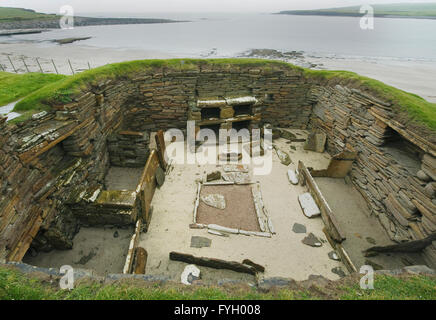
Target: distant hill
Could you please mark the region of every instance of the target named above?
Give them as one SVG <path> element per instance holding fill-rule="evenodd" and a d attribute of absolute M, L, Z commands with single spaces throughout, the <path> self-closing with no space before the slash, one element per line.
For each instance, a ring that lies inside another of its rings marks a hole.
<path fill-rule="evenodd" d="M 59 28 L 59 23 L 60 15 L 52 14 L 39 13 L 33 10 L 20 8 L 0 7 L 0 30 L 32 29 L 52 29 Z M 170 23 L 177 22 L 181 22 L 167 19 L 143 18 L 101 18 L 83 17 L 75 16 L 74 25 L 78 27 L 83 26 L 109 25 L 132 24 Z"/>
<path fill-rule="evenodd" d="M 404 3 L 398 4 L 371 5 L 374 9 L 374 15 L 377 17 L 402 18 L 431 19 L 436 19 L 436 3 Z M 301 10 L 282 11 L 277 14 L 298 15 L 309 15 L 332 16 L 363 16 L 360 12 L 361 6 L 351 6 L 349 7 L 345 7 L 325 9 L 309 10 Z"/>

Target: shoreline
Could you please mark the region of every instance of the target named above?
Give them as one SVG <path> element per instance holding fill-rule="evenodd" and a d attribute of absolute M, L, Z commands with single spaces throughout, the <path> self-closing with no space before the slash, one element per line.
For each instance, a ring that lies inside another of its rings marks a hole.
<path fill-rule="evenodd" d="M 272 13 L 275 15 L 285 15 L 308 16 L 314 16 L 337 17 L 356 17 L 361 18 L 365 15 L 358 13 L 351 13 L 329 12 L 314 11 L 308 12 L 295 12 L 289 11 L 291 12 L 282 11 L 284 12 Z M 380 14 L 374 13 L 374 18 L 383 18 L 406 19 L 421 19 L 436 20 L 436 16 L 416 16 L 412 15 L 410 16 L 402 15 L 398 15 Z"/>
<path fill-rule="evenodd" d="M 0 43 L 0 64 L 7 72 L 14 72 L 8 59 L 8 54 L 19 72 L 26 72 L 22 59 L 26 59 L 27 68 L 32 72 L 41 72 L 36 57 L 44 73 L 55 73 L 52 60 L 56 63 L 58 73 L 72 75 L 68 60 L 70 60 L 75 72 L 78 72 L 108 64 L 133 60 L 154 59 L 189 58 L 261 58 L 269 60 L 279 60 L 287 62 L 303 67 L 321 70 L 342 70 L 354 72 L 367 77 L 375 79 L 402 90 L 416 94 L 430 102 L 436 102 L 436 94 L 434 90 L 436 86 L 436 61 L 431 61 L 368 57 L 346 57 L 338 55 L 321 55 L 299 51 L 289 51 L 287 56 L 281 57 L 267 54 L 259 56 L 254 55 L 246 56 L 248 51 L 228 56 L 219 56 L 213 53 L 205 55 L 198 53 L 184 54 L 153 50 L 95 47 L 79 43 L 63 45 L 44 45 L 28 43 Z M 275 53 L 280 52 L 272 49 L 255 49 L 257 50 Z"/>
<path fill-rule="evenodd" d="M 91 26 L 114 25 L 150 24 L 170 23 L 191 22 L 189 21 L 153 18 L 104 18 L 82 17 L 76 16 L 78 17 L 74 17 L 74 27 Z M 60 22 L 60 16 L 52 19 L 35 19 L 16 21 L 10 21 L 0 22 L 0 30 L 18 30 L 35 29 L 39 30 L 60 29 L 59 20 Z"/>

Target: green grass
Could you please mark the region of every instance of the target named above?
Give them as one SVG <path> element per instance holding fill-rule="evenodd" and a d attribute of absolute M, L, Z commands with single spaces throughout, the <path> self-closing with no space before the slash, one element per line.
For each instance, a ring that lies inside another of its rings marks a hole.
<path fill-rule="evenodd" d="M 375 16 L 384 16 L 415 17 L 436 17 L 436 3 L 399 3 L 397 4 L 381 4 L 371 5 L 374 9 Z M 362 15 L 360 12 L 360 6 L 348 6 L 350 7 L 345 7 L 311 10 L 304 10 L 282 11 L 281 14 L 297 14 L 308 15 L 312 14 L 321 15 L 327 15 L 331 14 L 340 15 Z"/>
<path fill-rule="evenodd" d="M 358 83 L 363 88 L 367 88 L 380 96 L 382 100 L 386 100 L 392 102 L 397 109 L 399 111 L 407 113 L 409 120 L 418 124 L 424 125 L 432 130 L 436 130 L 436 104 L 427 101 L 418 95 L 406 92 L 391 86 L 387 85 L 380 81 L 365 77 L 352 72 L 344 71 L 323 71 L 311 70 L 307 69 L 305 73 L 307 77 L 315 77 L 327 79 L 341 79 L 345 81 Z"/>
<path fill-rule="evenodd" d="M 357 280 L 353 280 L 351 284 L 346 285 L 339 283 L 333 285 L 326 291 L 322 288 L 311 291 L 304 289 L 299 290 L 283 289 L 273 291 L 269 293 L 261 293 L 253 289 L 237 287 L 232 289 L 212 287 L 186 287 L 178 285 L 163 287 L 157 284 L 145 286 L 142 282 L 136 281 L 124 282 L 107 285 L 95 282 L 83 282 L 71 291 L 58 289 L 58 284 L 27 276 L 14 269 L 0 267 L 0 300 L 186 300 L 310 300 L 328 299 L 351 300 L 436 300 L 436 277 L 421 276 L 405 277 L 375 276 L 374 290 L 361 290 Z"/>
<path fill-rule="evenodd" d="M 73 76 L 66 77 L 61 80 L 45 86 L 26 97 L 16 105 L 14 112 L 36 112 L 49 109 L 51 105 L 65 104 L 71 102 L 73 96 L 104 80 L 118 78 L 122 79 L 133 78 L 142 74 L 147 70 L 155 70 L 159 72 L 161 68 L 165 67 L 175 70 L 193 70 L 198 69 L 198 65 L 216 64 L 227 65 L 231 67 L 244 66 L 261 67 L 265 70 L 277 68 L 284 69 L 288 68 L 310 79 L 330 79 L 335 78 L 345 81 L 353 81 L 357 85 L 375 92 L 381 99 L 391 101 L 399 112 L 407 112 L 408 120 L 420 126 L 424 126 L 436 131 L 436 104 L 428 102 L 419 96 L 394 88 L 376 80 L 361 76 L 352 72 L 340 71 L 320 71 L 300 68 L 284 62 L 258 59 L 212 59 L 208 60 L 194 59 L 174 59 L 170 60 L 145 60 L 117 63 L 90 70 Z M 21 122 L 24 118 L 16 120 Z"/>
<path fill-rule="evenodd" d="M 19 8 L 4 7 L 0 7 L 0 22 L 21 21 L 25 20 L 40 19 L 52 19 L 57 18 L 56 15 L 45 14 L 36 12 L 32 10 Z"/>
<path fill-rule="evenodd" d="M 16 74 L 4 72 L 0 72 L 0 106 L 2 106 L 15 101 L 41 88 L 46 85 L 56 82 L 62 79 L 66 78 L 66 76 L 60 75 L 48 74 L 34 73 L 20 74 Z"/>

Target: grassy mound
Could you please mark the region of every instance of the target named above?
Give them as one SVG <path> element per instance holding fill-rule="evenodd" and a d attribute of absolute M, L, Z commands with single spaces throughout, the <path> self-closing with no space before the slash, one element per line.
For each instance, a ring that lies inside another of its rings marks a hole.
<path fill-rule="evenodd" d="M 2 106 L 15 101 L 47 85 L 58 81 L 62 79 L 66 78 L 66 76 L 60 75 L 48 74 L 34 73 L 20 74 L 16 74 L 4 72 L 0 72 L 0 106 Z"/>
<path fill-rule="evenodd" d="M 407 112 L 409 120 L 420 126 L 424 126 L 436 132 L 436 104 L 429 102 L 418 96 L 395 88 L 376 80 L 361 76 L 352 72 L 340 71 L 319 71 L 300 68 L 284 62 L 255 59 L 212 59 L 208 60 L 194 59 L 173 59 L 171 60 L 144 60 L 119 63 L 108 65 L 71 76 L 40 89 L 27 97 L 17 104 L 14 111 L 18 112 L 47 110 L 52 105 L 70 103 L 74 95 L 79 93 L 91 85 L 98 83 L 105 80 L 118 78 L 123 79 L 132 78 L 148 69 L 167 67 L 177 70 L 185 70 L 196 69 L 198 65 L 217 64 L 226 65 L 230 68 L 240 66 L 258 66 L 264 68 L 277 66 L 281 68 L 288 68 L 301 73 L 309 80 L 336 79 L 353 82 L 354 86 L 369 90 L 382 99 L 392 102 L 399 112 Z"/>
<path fill-rule="evenodd" d="M 374 285 L 375 290 L 361 290 L 359 284 L 359 277 L 353 277 L 333 283 L 326 288 L 316 288 L 312 290 L 302 288 L 273 290 L 268 293 L 261 293 L 252 288 L 244 287 L 188 287 L 175 284 L 171 285 L 145 284 L 140 281 L 123 281 L 105 285 L 95 281 L 85 281 L 80 283 L 71 291 L 60 290 L 57 282 L 42 277 L 26 276 L 15 269 L 0 267 L 0 300 L 183 300 L 271 300 L 317 300 L 321 299 L 354 300 L 436 300 L 436 277 L 422 276 L 408 276 L 396 277 L 376 275 Z"/>

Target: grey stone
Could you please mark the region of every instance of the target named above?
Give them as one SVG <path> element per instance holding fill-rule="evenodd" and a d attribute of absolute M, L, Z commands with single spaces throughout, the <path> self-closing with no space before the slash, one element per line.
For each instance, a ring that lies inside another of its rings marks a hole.
<path fill-rule="evenodd" d="M 333 260 L 336 261 L 340 261 L 341 259 L 337 253 L 335 252 L 337 251 L 332 251 L 328 253 L 328 257 Z"/>
<path fill-rule="evenodd" d="M 419 170 L 417 173 L 417 177 L 421 180 L 425 182 L 427 182 L 431 181 L 431 177 L 424 172 L 423 170 Z"/>
<path fill-rule="evenodd" d="M 378 271 L 379 270 L 383 270 L 385 269 L 382 265 L 378 264 L 375 262 L 369 259 L 366 259 L 365 261 L 365 265 L 367 265 L 372 266 L 374 270 Z"/>
<path fill-rule="evenodd" d="M 207 179 L 206 177 L 207 182 L 209 182 L 221 179 L 221 173 L 220 171 L 217 171 L 213 172 L 207 175 Z"/>
<path fill-rule="evenodd" d="M 191 248 L 197 248 L 210 247 L 212 242 L 212 240 L 204 237 L 194 236 L 192 236 L 191 239 Z"/>
<path fill-rule="evenodd" d="M 224 210 L 226 207 L 226 203 L 225 198 L 223 195 L 219 194 L 208 194 L 210 195 L 202 196 L 201 199 L 206 205 L 222 210 Z"/>
<path fill-rule="evenodd" d="M 341 267 L 336 267 L 331 270 L 331 271 L 336 274 L 340 277 L 342 278 L 346 276 L 345 272 L 343 271 Z"/>
<path fill-rule="evenodd" d="M 277 155 L 280 161 L 283 165 L 287 166 L 292 163 L 292 159 L 291 161 L 289 154 L 277 148 L 276 149 Z"/>
<path fill-rule="evenodd" d="M 194 265 L 189 265 L 187 266 L 186 266 L 181 276 L 181 282 L 186 285 L 190 285 L 195 281 L 200 279 L 200 269 L 199 269 Z"/>
<path fill-rule="evenodd" d="M 301 195 L 298 197 L 299 202 L 305 216 L 309 218 L 312 218 L 320 215 L 321 213 L 315 201 L 310 193 L 306 193 Z"/>
<path fill-rule="evenodd" d="M 165 181 L 165 173 L 162 168 L 158 167 L 156 171 L 156 181 L 159 188 L 162 187 Z"/>
<path fill-rule="evenodd" d="M 322 246 L 322 242 L 312 233 L 310 233 L 307 237 L 302 240 L 302 243 L 312 247 L 320 247 Z"/>
<path fill-rule="evenodd" d="M 404 271 L 410 274 L 425 274 L 436 275 L 436 271 L 435 270 L 428 267 L 429 266 L 421 265 L 417 265 L 413 266 L 408 266 L 403 268 Z"/>
<path fill-rule="evenodd" d="M 303 225 L 298 223 L 295 223 L 293 226 L 293 232 L 298 234 L 303 233 L 305 234 L 307 232 L 306 228 L 307 227 Z"/>
<path fill-rule="evenodd" d="M 367 242 L 371 244 L 376 245 L 376 240 L 370 237 L 366 237 Z"/>
<path fill-rule="evenodd" d="M 319 153 L 323 153 L 325 150 L 325 146 L 327 137 L 325 133 L 322 132 L 318 133 L 314 133 L 314 132 L 310 134 L 309 135 L 304 145 L 304 150 L 314 151 Z"/>

